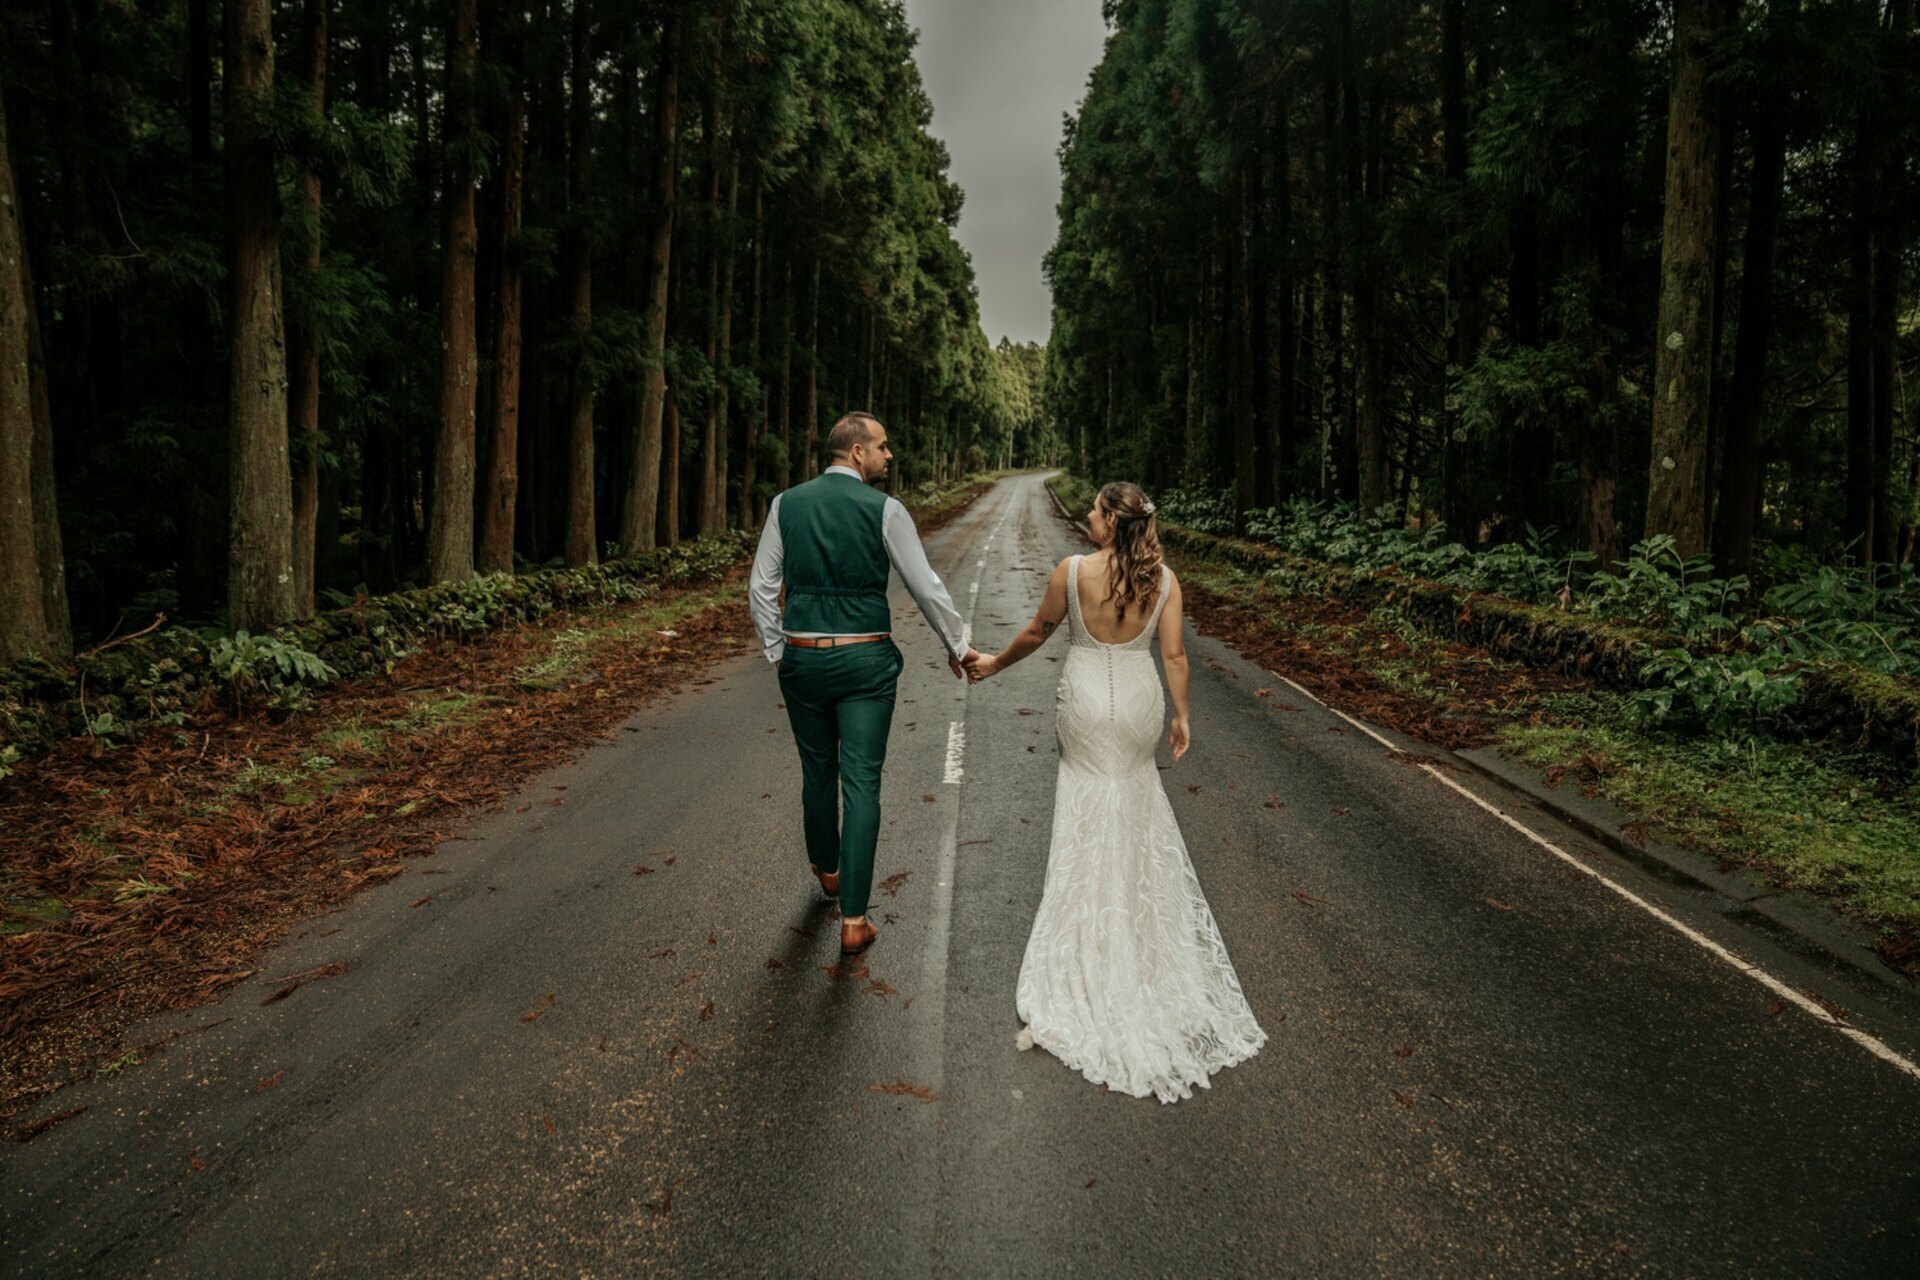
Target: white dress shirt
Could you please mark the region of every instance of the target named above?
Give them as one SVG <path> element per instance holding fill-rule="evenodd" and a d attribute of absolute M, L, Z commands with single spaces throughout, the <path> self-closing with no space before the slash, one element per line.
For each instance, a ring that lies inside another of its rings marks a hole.
<path fill-rule="evenodd" d="M 931 567 L 910 514 L 898 500 L 888 496 L 883 514 L 883 538 L 891 566 L 952 657 L 963 658 L 967 648 L 965 625 L 944 584 Z M 789 632 L 782 629 L 780 594 L 783 583 L 784 550 L 778 516 L 780 497 L 776 496 L 770 505 L 754 561 L 749 588 L 750 609 L 768 661 L 776 664 L 783 655 L 787 635 L 809 638 L 841 633 Z M 823 474 L 840 473 L 865 483 L 864 477 L 851 467 L 830 466 Z"/>

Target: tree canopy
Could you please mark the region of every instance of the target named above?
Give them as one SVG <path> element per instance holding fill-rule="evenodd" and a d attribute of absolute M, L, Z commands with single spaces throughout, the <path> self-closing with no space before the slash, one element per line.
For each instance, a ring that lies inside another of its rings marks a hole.
<path fill-rule="evenodd" d="M 897 0 L 634 0 L 156 0 L 138 5 L 22 0 L 0 17 L 1 134 L 22 278 L 1 300 L 0 401 L 0 508 L 10 618 L 0 660 L 66 650 L 68 615 L 84 639 L 166 613 L 195 622 L 267 626 L 344 594 L 538 563 L 577 562 L 759 520 L 771 493 L 818 470 L 823 432 L 844 411 L 870 409 L 890 425 L 906 485 L 1046 448 L 1034 403 L 1039 349 L 993 350 L 981 330 L 971 260 L 952 234 L 962 206 L 914 59 L 914 35 Z"/>
<path fill-rule="evenodd" d="M 1920 61 L 1910 0 L 1604 0 L 1496 5 L 1479 0 L 1108 0 L 1109 43 L 1063 143 L 1059 237 L 1047 261 L 1055 302 L 1048 407 L 1088 467 L 1161 485 L 1229 489 L 1241 513 L 1300 496 L 1343 499 L 1480 544 L 1551 527 L 1610 562 L 1643 533 L 1663 533 L 1739 572 L 1753 562 L 1755 541 L 1884 563 L 1914 558 L 1920 419 L 1908 394 L 1920 357 L 1912 228 L 1920 197 Z"/>

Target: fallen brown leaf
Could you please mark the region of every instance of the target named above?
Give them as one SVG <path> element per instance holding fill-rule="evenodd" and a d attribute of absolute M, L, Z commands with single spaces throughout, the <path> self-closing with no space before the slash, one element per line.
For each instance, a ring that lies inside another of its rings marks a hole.
<path fill-rule="evenodd" d="M 771 957 L 767 959 L 764 968 L 769 971 L 781 970 L 785 968 L 784 963 L 779 959 Z"/>
<path fill-rule="evenodd" d="M 890 897 L 895 897 L 912 872 L 902 871 L 888 877 L 877 886 Z"/>
<path fill-rule="evenodd" d="M 649 957 L 653 959 L 673 957 L 677 955 L 677 951 L 673 948 L 665 948 L 652 953 Z"/>
<path fill-rule="evenodd" d="M 254 1092 L 262 1092 L 277 1085 L 285 1075 L 285 1069 L 280 1069 L 260 1080 L 254 1088 Z"/>
<path fill-rule="evenodd" d="M 1396 1058 L 1404 1060 L 1412 1055 L 1414 1051 L 1410 1046 L 1404 1045 L 1394 1047 L 1393 1051 Z"/>
<path fill-rule="evenodd" d="M 700 1020 L 705 1021 L 711 1020 L 716 1016 L 715 1003 L 710 1000 L 700 1011 L 699 1016 Z"/>
<path fill-rule="evenodd" d="M 190 1150 L 187 1154 L 187 1160 L 191 1168 L 196 1172 L 205 1170 L 209 1167 L 209 1163 L 197 1157 L 197 1148 Z"/>
<path fill-rule="evenodd" d="M 549 992 L 539 1003 L 535 1008 L 521 1015 L 521 1022 L 530 1023 L 540 1018 L 557 1003 L 557 995 Z"/>
<path fill-rule="evenodd" d="M 429 895 L 413 901 L 409 906 L 413 908 L 417 908 L 431 902 L 433 895 Z"/>
<path fill-rule="evenodd" d="M 1416 1105 L 1416 1099 L 1398 1090 L 1392 1090 L 1394 1096 L 1404 1108 L 1413 1109 Z"/>
<path fill-rule="evenodd" d="M 939 1100 L 939 1096 L 935 1094 L 926 1086 L 915 1086 L 898 1078 L 891 1084 L 869 1084 L 869 1091 L 897 1096 L 910 1096 L 927 1103 Z"/>
<path fill-rule="evenodd" d="M 1505 903 L 1490 897 L 1486 898 L 1488 904 L 1504 911 L 1513 911 L 1512 904 Z"/>

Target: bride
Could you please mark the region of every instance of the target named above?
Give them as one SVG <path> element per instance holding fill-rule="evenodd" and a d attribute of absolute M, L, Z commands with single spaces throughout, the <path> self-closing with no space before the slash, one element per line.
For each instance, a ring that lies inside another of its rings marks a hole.
<path fill-rule="evenodd" d="M 1102 487 L 1087 519 L 1097 552 L 1065 559 L 1054 569 L 1038 613 L 1001 654 L 976 660 L 969 674 L 982 681 L 1036 651 L 1065 620 L 1070 644 L 1056 699 L 1060 759 L 1051 849 L 1041 901 L 1016 986 L 1020 1049 L 1041 1045 L 1093 1082 L 1138 1097 L 1154 1094 L 1165 1103 L 1188 1097 L 1216 1071 L 1254 1055 L 1266 1040 L 1243 993 L 1158 776 L 1155 758 L 1166 706 L 1150 645 L 1157 633 L 1175 713 L 1167 738 L 1175 761 L 1185 755 L 1191 740 L 1180 584 L 1163 562 L 1151 503 L 1137 486 L 1122 482 Z"/>

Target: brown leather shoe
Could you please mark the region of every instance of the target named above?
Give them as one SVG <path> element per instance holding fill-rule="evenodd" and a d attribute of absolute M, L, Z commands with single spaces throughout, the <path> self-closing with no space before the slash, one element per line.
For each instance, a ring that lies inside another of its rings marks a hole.
<path fill-rule="evenodd" d="M 877 938 L 877 930 L 869 921 L 863 920 L 857 923 L 843 921 L 841 929 L 841 953 L 847 956 L 858 955 L 868 949 Z"/>
<path fill-rule="evenodd" d="M 822 874 L 817 866 L 810 864 L 814 875 L 817 877 L 825 895 L 828 899 L 837 900 L 840 876 L 838 872 Z"/>

